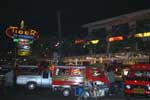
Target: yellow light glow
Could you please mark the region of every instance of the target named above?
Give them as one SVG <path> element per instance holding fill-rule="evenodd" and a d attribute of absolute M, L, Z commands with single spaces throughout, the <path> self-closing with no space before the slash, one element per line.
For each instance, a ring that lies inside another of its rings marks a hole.
<path fill-rule="evenodd" d="M 144 35 L 144 37 L 150 37 L 150 32 L 145 32 Z"/>
<path fill-rule="evenodd" d="M 97 40 L 93 40 L 89 41 L 93 44 L 95 44 L 99 43 L 99 40 L 98 39 Z"/>
<path fill-rule="evenodd" d="M 143 34 L 142 33 L 138 33 L 138 34 L 133 35 L 136 37 L 143 37 Z"/>
<path fill-rule="evenodd" d="M 24 27 L 24 20 L 22 20 L 20 24 L 21 27 L 19 28 L 23 29 Z"/>
<path fill-rule="evenodd" d="M 138 33 L 133 36 L 135 37 L 141 38 L 144 37 L 150 37 L 150 32 L 146 32 L 142 33 Z"/>
<path fill-rule="evenodd" d="M 115 41 L 114 40 L 114 38 L 110 37 L 108 41 L 111 42 Z"/>
<path fill-rule="evenodd" d="M 30 55 L 30 52 L 20 51 L 18 51 L 18 55 L 22 56 L 26 56 Z"/>

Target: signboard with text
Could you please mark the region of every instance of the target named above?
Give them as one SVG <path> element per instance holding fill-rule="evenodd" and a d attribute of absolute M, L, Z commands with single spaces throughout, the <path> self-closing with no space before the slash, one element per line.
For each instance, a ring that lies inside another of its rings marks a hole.
<path fill-rule="evenodd" d="M 29 56 L 31 53 L 31 44 L 33 44 L 33 41 L 38 39 L 39 38 L 39 34 L 36 30 L 32 29 L 28 29 L 24 28 L 24 21 L 21 21 L 21 27 L 19 28 L 15 26 L 9 26 L 6 30 L 6 34 L 8 37 L 13 39 L 13 42 L 15 42 L 17 49 L 17 54 L 20 56 Z"/>

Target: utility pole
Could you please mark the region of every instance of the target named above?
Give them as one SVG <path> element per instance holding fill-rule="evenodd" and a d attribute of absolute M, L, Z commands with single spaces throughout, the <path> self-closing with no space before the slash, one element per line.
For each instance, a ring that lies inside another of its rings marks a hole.
<path fill-rule="evenodd" d="M 57 11 L 58 23 L 58 36 L 60 45 L 58 50 L 59 56 L 59 62 L 61 62 L 62 52 L 62 36 L 61 23 L 61 12 L 59 11 Z"/>

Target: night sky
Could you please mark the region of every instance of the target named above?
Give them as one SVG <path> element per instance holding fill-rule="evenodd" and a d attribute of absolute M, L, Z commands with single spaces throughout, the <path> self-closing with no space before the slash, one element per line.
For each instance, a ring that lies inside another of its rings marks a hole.
<path fill-rule="evenodd" d="M 22 19 L 25 21 L 25 26 L 33 28 L 39 31 L 41 36 L 52 35 L 56 35 L 58 30 L 57 17 L 57 11 L 60 11 L 61 13 L 62 37 L 70 37 L 68 36 L 84 37 L 86 33 L 86 31 L 85 30 L 81 28 L 81 25 L 89 23 L 95 21 L 116 16 L 127 13 L 136 11 L 150 8 L 150 1 L 148 0 L 77 0 L 27 0 L 0 0 L 0 26 L 1 34 L 4 34 L 5 32 L 6 27 L 10 25 L 17 25 L 19 26 Z"/>

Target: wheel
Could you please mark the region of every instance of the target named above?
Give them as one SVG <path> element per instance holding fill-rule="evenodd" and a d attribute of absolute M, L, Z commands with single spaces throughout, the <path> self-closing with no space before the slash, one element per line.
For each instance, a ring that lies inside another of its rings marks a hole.
<path fill-rule="evenodd" d="M 27 86 L 28 90 L 34 90 L 36 88 L 36 84 L 32 82 L 28 83 Z"/>
<path fill-rule="evenodd" d="M 69 96 L 70 94 L 70 90 L 68 89 L 64 89 L 63 92 L 63 96 Z"/>

